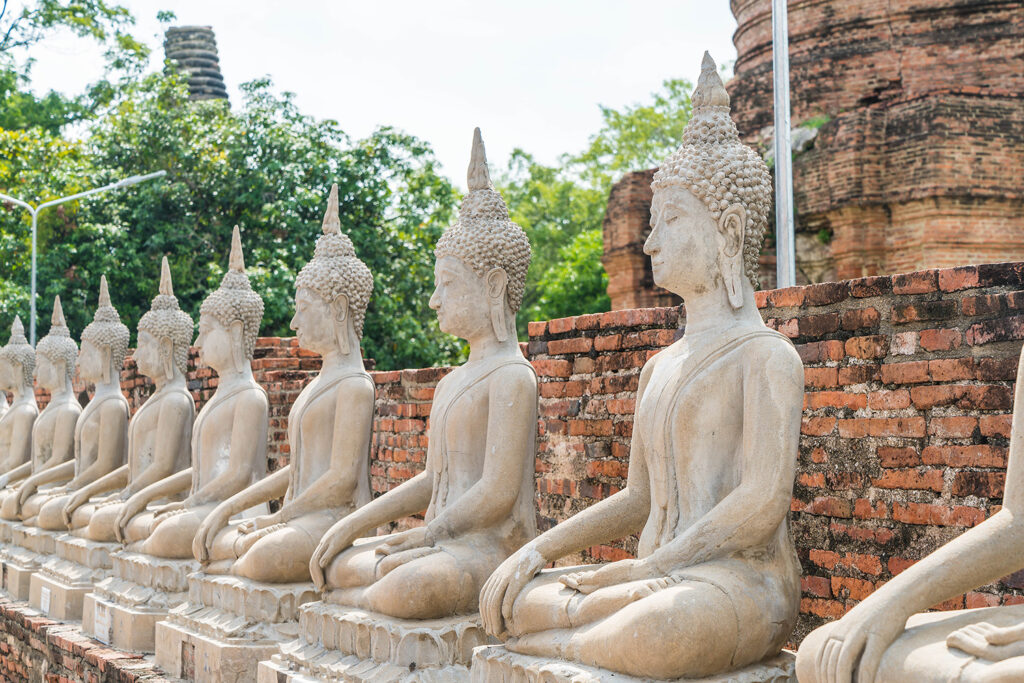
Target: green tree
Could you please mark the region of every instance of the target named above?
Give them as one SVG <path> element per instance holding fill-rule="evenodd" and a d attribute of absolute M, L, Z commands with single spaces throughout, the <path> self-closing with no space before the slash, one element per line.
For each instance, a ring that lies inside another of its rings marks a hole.
<path fill-rule="evenodd" d="M 590 229 L 578 233 L 571 242 L 559 249 L 557 262 L 543 272 L 537 288 L 540 294 L 532 310 L 543 315 L 531 319 L 548 319 L 578 315 L 582 312 L 597 312 L 609 310 L 610 300 L 607 294 L 608 277 L 602 265 L 603 242 L 601 229 Z"/>

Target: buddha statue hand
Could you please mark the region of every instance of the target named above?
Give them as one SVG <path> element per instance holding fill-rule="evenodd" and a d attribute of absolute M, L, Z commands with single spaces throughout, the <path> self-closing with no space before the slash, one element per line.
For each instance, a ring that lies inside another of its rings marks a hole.
<path fill-rule="evenodd" d="M 83 496 L 81 490 L 71 495 L 62 509 L 61 515 L 66 527 L 71 528 L 73 515 L 76 510 L 87 502 L 88 496 Z"/>
<path fill-rule="evenodd" d="M 185 505 L 185 501 L 179 501 L 166 504 L 158 507 L 154 509 L 154 516 L 159 517 L 169 513 L 184 509 Z"/>
<path fill-rule="evenodd" d="M 885 652 L 905 630 L 907 615 L 898 614 L 898 607 L 881 600 L 874 602 L 863 602 L 854 607 L 844 618 L 834 623 L 820 652 L 816 664 L 818 683 L 824 683 L 873 683 L 882 658 Z M 858 674 L 854 680 L 854 671 Z"/>
<path fill-rule="evenodd" d="M 0 477 L 0 489 L 7 487 L 10 479 L 9 474 L 5 474 Z"/>
<path fill-rule="evenodd" d="M 636 581 L 657 578 L 659 573 L 654 565 L 645 559 L 627 559 L 607 564 L 594 570 L 569 573 L 559 577 L 559 581 L 568 588 L 587 594 L 604 587 Z"/>
<path fill-rule="evenodd" d="M 30 496 L 36 493 L 37 487 L 33 485 L 23 485 L 18 489 L 16 504 L 16 514 L 20 515 L 21 509 Z"/>
<path fill-rule="evenodd" d="M 216 537 L 228 524 L 233 511 L 225 504 L 221 504 L 208 514 L 201 523 L 193 540 L 192 546 L 193 554 L 196 560 L 202 563 L 207 563 Z"/>
<path fill-rule="evenodd" d="M 117 540 L 122 543 L 126 543 L 126 536 L 125 532 L 126 528 L 132 519 L 146 508 L 149 501 L 140 496 L 136 495 L 131 497 L 124 503 L 122 508 L 118 515 L 114 525 L 114 530 Z"/>
<path fill-rule="evenodd" d="M 378 546 L 375 552 L 379 555 L 391 555 L 414 549 L 434 546 L 435 538 L 426 525 L 395 534 L 385 542 Z"/>
<path fill-rule="evenodd" d="M 970 655 L 990 661 L 1000 661 L 1010 658 L 1024 655 L 1024 624 L 1008 627 L 1000 627 L 984 622 L 972 624 L 955 631 L 948 636 L 946 642 L 948 647 L 961 650 Z"/>
<path fill-rule="evenodd" d="M 246 534 L 268 528 L 272 526 L 285 524 L 287 521 L 279 510 L 275 513 L 256 517 L 241 521 L 237 527 L 238 532 L 242 534 Z"/>
<path fill-rule="evenodd" d="M 355 540 L 363 536 L 362 531 L 349 524 L 344 524 L 344 519 L 334 524 L 321 539 L 311 557 L 309 566 L 312 580 L 318 592 L 324 590 L 325 584 L 325 571 L 329 564 L 344 550 L 352 545 Z"/>
<path fill-rule="evenodd" d="M 503 562 L 488 579 L 482 588 L 479 601 L 480 611 L 484 628 L 489 634 L 500 638 L 507 633 L 506 622 L 511 618 L 514 602 L 525 587 L 544 567 L 549 561 L 531 544 L 527 544 L 514 553 Z"/>

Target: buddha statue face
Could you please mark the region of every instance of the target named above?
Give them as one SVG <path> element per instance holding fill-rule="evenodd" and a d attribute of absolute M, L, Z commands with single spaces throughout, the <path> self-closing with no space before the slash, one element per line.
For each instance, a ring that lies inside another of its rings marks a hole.
<path fill-rule="evenodd" d="M 77 360 L 77 366 L 81 379 L 89 383 L 102 382 L 109 373 L 108 369 L 111 364 L 109 347 L 101 348 L 84 337 L 81 342 L 80 349 Z"/>
<path fill-rule="evenodd" d="M 168 374 L 173 366 L 172 341 L 167 338 L 160 338 L 141 328 L 138 332 L 137 347 L 134 353 L 137 368 L 140 373 L 148 377 L 162 377 Z"/>
<path fill-rule="evenodd" d="M 651 232 L 644 245 L 644 252 L 651 257 L 653 277 L 656 284 L 684 297 L 689 294 L 699 294 L 719 288 L 726 282 L 723 273 L 728 273 L 739 283 L 743 272 L 743 240 L 746 212 L 741 204 L 730 205 L 716 220 L 703 201 L 686 188 L 678 186 L 670 186 L 655 191 L 651 211 Z"/>
<path fill-rule="evenodd" d="M 437 312 L 440 330 L 464 339 L 474 339 L 487 334 L 494 328 L 492 310 L 504 308 L 508 276 L 502 268 L 493 268 L 483 277 L 460 259 L 453 256 L 441 256 L 435 264 L 435 289 L 430 299 L 429 306 Z"/>
<path fill-rule="evenodd" d="M 236 371 L 242 368 L 247 362 L 244 346 L 244 326 L 241 320 L 236 320 L 226 327 L 214 314 L 200 313 L 199 332 L 195 344 L 199 351 L 199 359 L 201 363 L 212 368 L 220 374 Z"/>
<path fill-rule="evenodd" d="M 35 378 L 37 383 L 43 388 L 53 392 L 64 388 L 65 379 L 66 375 L 63 361 L 58 361 L 54 362 L 45 355 L 40 353 L 36 359 Z"/>
<path fill-rule="evenodd" d="M 21 371 L 20 367 L 16 368 L 12 363 L 1 357 L 0 358 L 0 391 L 11 391 L 21 387 Z"/>
<path fill-rule="evenodd" d="M 309 287 L 299 287 L 296 292 L 295 301 L 295 313 L 290 323 L 290 329 L 296 332 L 299 346 L 319 354 L 324 355 L 339 348 L 341 339 L 347 339 L 349 323 L 349 298 L 343 294 L 338 295 L 332 303 Z"/>

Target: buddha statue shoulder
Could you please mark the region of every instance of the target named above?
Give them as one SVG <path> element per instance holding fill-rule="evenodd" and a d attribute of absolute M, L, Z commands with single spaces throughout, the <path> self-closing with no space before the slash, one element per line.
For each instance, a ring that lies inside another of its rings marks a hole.
<path fill-rule="evenodd" d="M 490 183 L 480 129 L 475 130 L 467 194 L 462 203 L 459 222 L 444 232 L 436 247 L 435 286 L 429 305 L 437 312 L 440 329 L 469 342 L 469 361 L 445 376 L 437 386 L 431 412 L 426 470 L 340 520 L 328 531 L 313 554 L 309 568 L 316 584 L 326 589 L 326 602 L 368 610 L 397 619 L 434 619 L 476 612 L 480 586 L 503 559 L 535 536 L 534 475 L 538 397 L 536 374 L 521 353 L 516 337 L 515 314 L 521 304 L 531 247 L 525 233 L 510 220 L 503 200 Z M 424 525 L 394 534 L 372 537 L 376 528 L 425 509 Z"/>
<path fill-rule="evenodd" d="M 99 303 L 92 322 L 83 330 L 77 364 L 80 380 L 95 386 L 94 396 L 82 411 L 76 424 L 74 440 L 74 461 L 60 466 L 71 470 L 72 478 L 65 486 L 52 489 L 39 499 L 36 526 L 48 530 L 63 530 L 69 527 L 61 512 L 71 495 L 123 465 L 125 458 L 130 407 L 120 388 L 120 373 L 128 350 L 129 332 L 111 303 L 105 274 L 100 281 Z"/>
<path fill-rule="evenodd" d="M 288 415 L 289 464 L 219 504 L 200 526 L 193 545 L 195 557 L 203 563 L 206 573 L 235 575 L 262 582 L 277 583 L 310 581 L 309 562 L 318 540 L 338 520 L 370 501 L 369 456 L 373 423 L 375 389 L 371 376 L 364 370 L 360 347 L 364 317 L 374 281 L 368 268 L 357 258 L 351 240 L 340 231 L 337 185 L 331 187 L 322 229 L 313 258 L 296 277 L 295 313 L 290 326 L 296 333 L 300 347 L 322 356 L 321 372 L 298 395 Z M 283 504 L 277 512 L 230 524 L 231 518 L 255 506 L 283 497 Z"/>
<path fill-rule="evenodd" d="M 32 525 L 42 497 L 37 491 L 41 485 L 66 482 L 73 474 L 74 440 L 75 428 L 82 409 L 72 388 L 72 381 L 78 349 L 66 324 L 59 296 L 55 297 L 50 330 L 39 342 L 36 349 L 35 376 L 39 385 L 50 393 L 50 400 L 34 421 L 32 433 L 32 454 L 30 462 L 31 473 L 0 502 L 0 517 L 9 520 L 20 519 Z"/>
<path fill-rule="evenodd" d="M 71 492 L 60 509 L 61 518 L 74 535 L 100 542 L 116 542 L 116 521 L 128 499 L 140 491 L 189 467 L 191 430 L 195 414 L 195 403 L 186 386 L 185 377 L 189 347 L 194 329 L 193 321 L 180 307 L 174 295 L 169 265 L 165 256 L 162 260 L 159 292 L 139 322 L 137 345 L 134 356 L 138 372 L 153 381 L 154 391 L 129 420 L 125 440 L 126 462 Z M 106 346 L 105 340 L 113 338 L 116 328 L 112 320 L 106 320 L 96 331 L 94 346 L 100 351 Z M 119 346 L 111 345 L 110 369 L 113 373 Z M 105 450 L 112 461 L 114 448 L 101 442 L 96 448 Z M 90 334 L 83 333 L 83 349 Z M 87 366 L 94 361 L 85 358 Z"/>
<path fill-rule="evenodd" d="M 33 384 L 33 377 L 35 365 L 35 353 L 25 336 L 24 328 L 19 316 L 12 323 L 11 335 L 7 344 L 0 348 L 0 391 L 12 393 L 12 400 L 6 411 L 0 419 L 0 497 L 4 487 L 20 481 L 30 474 L 31 444 L 32 428 L 38 413 Z"/>
<path fill-rule="evenodd" d="M 485 584 L 480 598 L 483 626 L 513 652 L 575 663 L 647 679 L 697 678 L 720 675 L 775 657 L 789 638 L 798 614 L 800 569 L 787 521 L 797 461 L 803 392 L 803 366 L 790 340 L 765 327 L 754 300 L 758 259 L 771 203 L 771 177 L 761 157 L 741 143 L 730 116 L 729 98 L 707 53 L 692 101 L 694 108 L 680 148 L 665 161 L 654 176 L 650 234 L 645 243 L 656 284 L 682 297 L 687 310 L 683 337 L 654 356 L 641 370 L 625 488 L 545 532 L 504 562 Z M 637 558 L 603 564 L 542 570 L 547 564 L 597 544 L 608 543 L 637 532 L 640 536 Z"/>
<path fill-rule="evenodd" d="M 263 478 L 267 471 L 267 447 L 269 419 L 267 394 L 253 378 L 251 362 L 263 313 L 263 301 L 252 288 L 245 270 L 239 228 L 233 230 L 229 268 L 219 287 L 204 300 L 200 308 L 199 334 L 196 340 L 200 362 L 218 373 L 218 382 L 215 392 L 196 417 L 191 434 L 191 467 L 168 477 L 136 493 L 127 501 L 116 522 L 119 535 L 131 551 L 172 559 L 189 559 L 193 558 L 192 543 L 204 518 L 223 501 Z M 169 503 L 152 510 L 145 509 L 151 503 L 187 491 L 189 495 L 182 501 Z"/>

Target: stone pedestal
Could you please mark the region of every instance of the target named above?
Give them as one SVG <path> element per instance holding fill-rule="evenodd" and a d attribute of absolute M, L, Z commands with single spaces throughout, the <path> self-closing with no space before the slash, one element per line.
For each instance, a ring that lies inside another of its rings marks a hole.
<path fill-rule="evenodd" d="M 10 527 L 11 541 L 0 550 L 0 562 L 2 562 L 3 588 L 15 600 L 28 601 L 30 596 L 30 578 L 40 567 L 43 561 L 54 555 L 56 536 L 61 532 L 45 531 L 18 523 Z"/>
<path fill-rule="evenodd" d="M 491 641 L 484 631 L 478 614 L 427 621 L 395 619 L 362 610 L 317 601 L 303 606 L 300 611 L 301 637 L 281 646 L 281 653 L 259 664 L 258 683 L 294 683 L 324 680 L 364 683 L 374 681 L 418 682 L 468 682 L 473 649 Z"/>
<path fill-rule="evenodd" d="M 166 618 L 170 609 L 187 601 L 188 574 L 199 570 L 199 564 L 194 560 L 177 560 L 161 558 L 134 552 L 120 551 L 111 554 L 112 575 L 100 581 L 83 600 L 83 632 L 121 650 L 150 653 L 155 651 L 155 624 Z"/>
<path fill-rule="evenodd" d="M 188 602 L 171 609 L 167 619 L 156 625 L 156 663 L 172 676 L 200 682 L 247 683 L 256 679 L 258 662 L 279 653 L 281 644 L 299 638 L 299 606 L 319 598 L 312 583 L 268 584 L 233 576 L 210 575 L 198 572 L 189 576 Z"/>
<path fill-rule="evenodd" d="M 109 576 L 112 569 L 111 553 L 120 550 L 120 543 L 103 543 L 76 537 L 67 533 L 63 533 L 55 538 L 56 556 L 46 559 L 31 579 L 30 592 L 30 604 L 52 618 L 67 621 L 82 620 L 84 599 L 87 594 L 92 591 L 95 584 Z"/>
<path fill-rule="evenodd" d="M 471 683 L 650 683 L 651 679 L 642 679 L 602 669 L 564 661 L 524 655 L 511 652 L 498 645 L 477 647 L 472 656 Z M 795 672 L 795 653 L 784 651 L 773 658 L 730 673 L 699 679 L 675 679 L 680 683 L 767 683 L 797 683 Z"/>
<path fill-rule="evenodd" d="M 13 533 L 13 527 L 21 523 L 19 521 L 5 520 L 0 519 L 0 543 L 7 544 L 12 543 Z"/>

